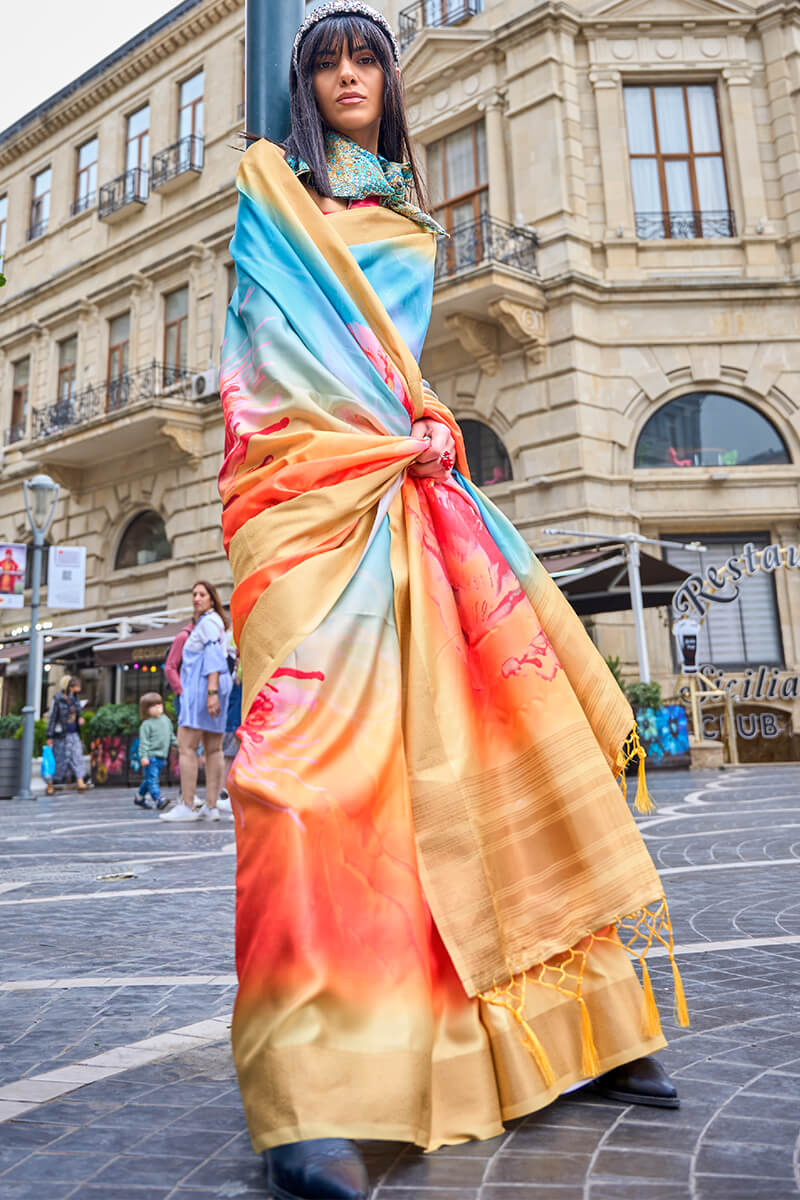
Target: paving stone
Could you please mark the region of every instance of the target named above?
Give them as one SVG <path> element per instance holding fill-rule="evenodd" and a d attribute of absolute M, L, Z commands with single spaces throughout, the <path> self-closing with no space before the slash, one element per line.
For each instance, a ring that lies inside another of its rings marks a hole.
<path fill-rule="evenodd" d="M 671 1018 L 671 971 L 666 958 L 651 959 L 651 974 L 670 1046 L 658 1056 L 680 1085 L 681 1109 L 670 1111 L 613 1104 L 587 1089 L 508 1125 L 506 1135 L 426 1154 L 398 1143 L 365 1142 L 363 1152 L 378 1200 L 710 1200 L 797 1200 L 791 1156 L 800 1120 L 800 945 L 733 947 L 678 956 L 694 1024 L 680 1029 Z M 0 991 L 0 1085 L 65 1068 L 80 1060 L 219 1015 L 228 1023 L 235 987 L 174 983 L 181 976 L 219 977 L 233 974 L 233 891 L 192 892 L 189 924 L 185 896 L 145 896 L 96 906 L 91 900 L 49 905 L 14 905 L 12 921 L 0 922 L 0 959 L 5 979 L 61 980 L 80 976 L 117 981 L 88 987 Z M 228 1040 L 197 1046 L 94 1082 L 0 1124 L 0 1200 L 165 1200 L 265 1194 L 260 1158 L 251 1154 Z M 785 814 L 800 793 L 800 768 L 758 768 L 723 773 L 662 773 L 651 780 L 657 801 L 669 806 L 669 819 L 647 818 L 643 825 L 661 864 L 703 868 L 666 878 L 677 945 L 800 934 L 800 916 L 792 868 L 770 868 L 769 859 L 800 856 L 796 833 Z M 31 840 L 0 843 L 0 884 L 25 865 L 32 882 L 11 894 L 20 899 L 123 889 L 127 885 L 97 880 L 151 854 L 163 857 L 134 867 L 140 886 L 179 887 L 233 884 L 234 855 L 188 858 L 189 849 L 218 851 L 233 844 L 233 826 L 192 829 L 187 837 L 167 838 L 157 822 L 131 822 L 130 797 L 110 790 L 83 797 L 60 795 L 46 805 L 4 804 L 5 832 Z M 709 862 L 756 862 L 744 870 L 706 871 Z M 698 1172 L 690 1195 L 690 1156 L 696 1147 Z M 127 976 L 148 976 L 152 982 L 123 985 Z M 684 803 L 691 790 L 702 795 L 702 805 Z M 70 836 L 52 834 L 74 822 Z M 165 849 L 182 857 L 164 860 Z"/>

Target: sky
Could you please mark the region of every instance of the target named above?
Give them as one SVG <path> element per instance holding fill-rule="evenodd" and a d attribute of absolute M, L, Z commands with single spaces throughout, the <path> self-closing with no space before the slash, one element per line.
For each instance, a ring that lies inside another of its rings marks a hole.
<path fill-rule="evenodd" d="M 0 0 L 2 43 L 2 81 L 0 85 L 0 132 L 176 5 L 179 0 L 135 0 L 134 4 L 122 0 Z"/>

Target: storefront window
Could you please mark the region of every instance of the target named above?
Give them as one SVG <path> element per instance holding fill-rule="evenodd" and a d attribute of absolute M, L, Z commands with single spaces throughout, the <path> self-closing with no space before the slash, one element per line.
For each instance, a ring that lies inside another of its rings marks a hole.
<path fill-rule="evenodd" d="M 719 668 L 739 668 L 750 665 L 784 666 L 784 660 L 773 574 L 760 571 L 739 581 L 739 597 L 731 603 L 711 604 L 701 627 L 697 659 L 698 664 L 711 664 Z M 740 555 L 745 544 L 752 543 L 757 547 L 768 546 L 772 540 L 768 532 L 740 534 L 732 538 L 692 531 L 692 538 L 708 548 L 702 553 L 667 547 L 664 552 L 668 562 L 690 573 L 706 578 L 709 566 L 721 567 L 732 557 Z M 665 540 L 685 541 L 685 534 L 666 533 L 661 535 Z"/>
<path fill-rule="evenodd" d="M 164 560 L 172 557 L 172 548 L 166 533 L 164 522 L 160 515 L 151 510 L 140 514 L 131 521 L 123 534 L 115 560 L 115 569 L 134 567 Z"/>
<path fill-rule="evenodd" d="M 791 461 L 786 445 L 774 426 L 751 405 L 728 396 L 711 392 L 695 392 L 678 398 L 663 406 L 646 422 L 636 445 L 634 467 L 640 468 L 737 467 L 735 466 L 786 464 Z"/>
<path fill-rule="evenodd" d="M 477 486 L 482 487 L 511 480 L 512 474 L 510 459 L 501 441 L 490 427 L 477 420 L 466 419 L 459 422 L 463 434 L 468 463 L 473 480 Z"/>

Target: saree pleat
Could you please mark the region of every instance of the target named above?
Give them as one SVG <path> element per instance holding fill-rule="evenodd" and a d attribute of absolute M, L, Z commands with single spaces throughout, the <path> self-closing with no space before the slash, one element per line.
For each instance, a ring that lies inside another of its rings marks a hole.
<path fill-rule="evenodd" d="M 432 239 L 395 213 L 352 211 L 326 221 L 272 146 L 259 142 L 243 158 L 234 253 L 239 281 L 226 324 L 222 387 L 228 435 L 222 476 L 223 527 L 236 582 L 232 610 L 244 668 L 245 717 L 229 786 L 237 828 L 237 996 L 233 1028 L 234 1054 L 254 1148 L 322 1135 L 410 1140 L 427 1148 L 497 1134 L 505 1119 L 539 1108 L 579 1081 L 664 1045 L 650 987 L 643 992 L 633 967 L 655 940 L 672 949 L 663 889 L 615 778 L 621 747 L 633 724 L 631 711 L 573 611 L 512 526 L 469 482 L 460 435 L 451 414 L 423 387 L 417 365 L 430 309 Z M 446 483 L 415 480 L 405 473 L 421 445 L 409 437 L 412 419 L 425 413 L 449 424 L 457 441 L 459 468 Z"/>

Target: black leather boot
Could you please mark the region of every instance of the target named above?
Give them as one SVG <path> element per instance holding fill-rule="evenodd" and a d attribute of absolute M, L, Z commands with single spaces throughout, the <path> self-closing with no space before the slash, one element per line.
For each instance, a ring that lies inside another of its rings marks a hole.
<path fill-rule="evenodd" d="M 302 1141 L 276 1147 L 262 1153 L 268 1187 L 273 1200 L 367 1200 L 369 1189 L 368 1177 L 360 1154 L 354 1142 L 344 1139 L 331 1138 Z"/>
<path fill-rule="evenodd" d="M 664 1069 L 656 1059 L 651 1057 L 643 1057 L 624 1064 L 598 1077 L 594 1082 L 594 1088 L 607 1098 L 630 1104 L 636 1104 L 670 1108 L 678 1108 L 680 1104 L 676 1088 Z"/>

